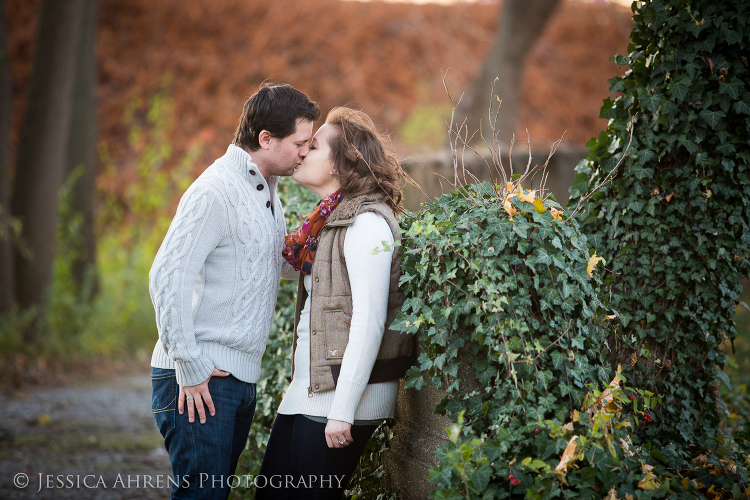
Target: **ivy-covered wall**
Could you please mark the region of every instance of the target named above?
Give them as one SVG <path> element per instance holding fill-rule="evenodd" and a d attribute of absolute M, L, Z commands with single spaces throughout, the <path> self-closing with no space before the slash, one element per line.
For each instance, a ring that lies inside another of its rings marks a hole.
<path fill-rule="evenodd" d="M 735 339 L 733 315 L 741 293 L 740 278 L 750 270 L 750 177 L 750 67 L 750 3 L 734 0 L 673 1 L 636 3 L 629 55 L 614 58 L 626 71 L 622 76 L 611 79 L 611 91 L 620 95 L 605 101 L 600 117 L 610 119 L 607 129 L 589 142 L 590 154 L 577 168 L 578 174 L 571 189 L 571 206 L 577 203 L 611 171 L 624 154 L 632 128 L 631 150 L 611 183 L 605 186 L 584 203 L 578 218 L 591 244 L 607 262 L 606 283 L 610 286 L 612 306 L 620 316 L 622 342 L 610 342 L 611 358 L 623 363 L 631 380 L 663 396 L 652 431 L 660 440 L 700 446 L 716 433 L 721 412 L 717 379 L 729 384 L 721 369 L 725 360 L 719 348 L 725 337 Z"/>

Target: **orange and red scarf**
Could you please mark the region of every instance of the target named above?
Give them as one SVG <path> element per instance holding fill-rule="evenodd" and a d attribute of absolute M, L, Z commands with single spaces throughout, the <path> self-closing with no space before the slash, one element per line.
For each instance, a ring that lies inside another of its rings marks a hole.
<path fill-rule="evenodd" d="M 299 227 L 285 237 L 285 245 L 281 255 L 296 269 L 306 276 L 310 274 L 316 251 L 320 232 L 325 225 L 329 216 L 339 204 L 343 197 L 343 193 L 339 190 L 320 201 L 314 210 L 303 222 Z"/>

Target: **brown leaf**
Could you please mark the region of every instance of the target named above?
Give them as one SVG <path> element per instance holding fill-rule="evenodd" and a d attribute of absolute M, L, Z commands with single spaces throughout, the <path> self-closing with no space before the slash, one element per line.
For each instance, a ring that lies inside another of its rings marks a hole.
<path fill-rule="evenodd" d="M 614 485 L 609 491 L 607 495 L 603 500 L 621 500 L 617 497 Z"/>
<path fill-rule="evenodd" d="M 568 464 L 574 459 L 576 452 L 576 439 L 579 437 L 575 434 L 569 441 L 564 451 L 559 464 L 554 468 L 553 474 L 562 482 L 567 485 L 567 481 L 565 477 L 566 476 Z"/>

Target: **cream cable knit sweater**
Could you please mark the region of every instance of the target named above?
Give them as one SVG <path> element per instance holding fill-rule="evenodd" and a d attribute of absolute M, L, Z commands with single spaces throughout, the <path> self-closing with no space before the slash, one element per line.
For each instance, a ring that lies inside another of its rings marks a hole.
<path fill-rule="evenodd" d="M 260 363 L 268 338 L 284 261 L 281 254 L 286 233 L 282 206 L 275 193 L 279 178 L 272 175 L 266 182 L 248 153 L 231 144 L 225 155 L 218 159 L 190 186 L 181 199 L 175 216 L 153 263 L 149 276 L 150 295 L 155 309 L 159 337 L 152 355 L 151 366 L 159 368 L 175 369 L 178 384 L 185 386 L 196 385 L 208 379 L 214 368 L 228 371 L 240 380 L 254 384 L 260 376 Z"/>

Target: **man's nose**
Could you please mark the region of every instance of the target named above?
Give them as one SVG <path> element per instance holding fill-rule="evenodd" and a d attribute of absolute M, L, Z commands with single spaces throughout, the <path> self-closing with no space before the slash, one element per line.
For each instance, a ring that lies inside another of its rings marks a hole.
<path fill-rule="evenodd" d="M 310 148 L 309 145 L 306 145 L 301 148 L 300 147 L 299 156 L 304 158 L 309 152 Z"/>

